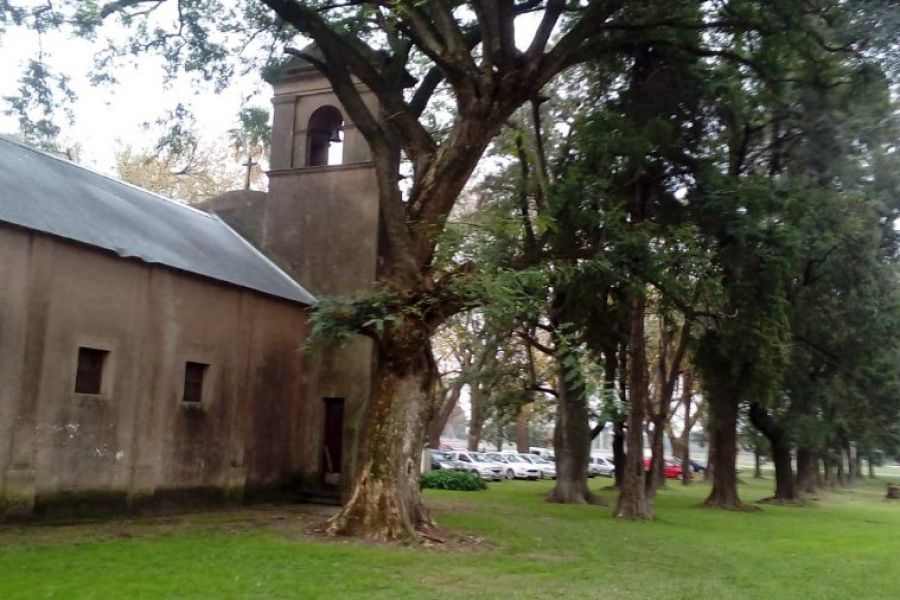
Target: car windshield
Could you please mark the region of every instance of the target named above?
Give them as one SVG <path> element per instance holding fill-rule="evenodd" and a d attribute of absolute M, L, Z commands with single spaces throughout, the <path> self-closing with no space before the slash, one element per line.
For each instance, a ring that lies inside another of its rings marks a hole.
<path fill-rule="evenodd" d="M 485 463 L 490 462 L 490 459 L 489 459 L 483 455 L 479 454 L 471 454 L 472 458 L 477 462 L 481 463 Z"/>
<path fill-rule="evenodd" d="M 444 461 L 449 459 L 449 458 L 446 453 L 436 451 L 432 451 L 432 458 L 435 460 L 440 461 Z"/>
<path fill-rule="evenodd" d="M 487 456 L 493 460 L 498 462 L 505 463 L 508 461 L 501 455 L 495 454 L 491 454 Z"/>

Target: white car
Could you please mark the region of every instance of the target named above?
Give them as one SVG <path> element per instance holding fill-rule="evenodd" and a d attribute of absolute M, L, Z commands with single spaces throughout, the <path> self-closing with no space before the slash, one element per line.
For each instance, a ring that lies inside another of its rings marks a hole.
<path fill-rule="evenodd" d="M 588 473 L 591 478 L 598 475 L 603 476 L 610 477 L 614 476 L 615 466 L 612 459 L 606 457 L 592 456 L 589 459 Z"/>
<path fill-rule="evenodd" d="M 539 468 L 516 453 L 493 453 L 486 453 L 487 458 L 504 464 L 504 475 L 509 479 L 530 479 L 535 480 L 541 478 L 541 472 Z"/>
<path fill-rule="evenodd" d="M 521 456 L 533 464 L 537 466 L 541 473 L 540 476 L 541 479 L 547 478 L 552 479 L 556 479 L 556 472 L 555 463 L 542 457 L 530 454 L 526 454 Z"/>
<path fill-rule="evenodd" d="M 503 466 L 493 461 L 478 453 L 462 451 L 448 453 L 452 458 L 465 465 L 465 470 L 483 479 L 497 481 L 502 480 L 504 476 L 504 472 Z"/>

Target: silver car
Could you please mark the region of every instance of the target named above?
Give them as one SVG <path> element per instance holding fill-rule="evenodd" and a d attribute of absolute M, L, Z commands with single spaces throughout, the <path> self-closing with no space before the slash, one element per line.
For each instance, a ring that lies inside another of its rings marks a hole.
<path fill-rule="evenodd" d="M 615 466 L 612 460 L 605 457 L 591 456 L 589 459 L 588 473 L 589 477 L 600 476 L 610 477 L 614 476 Z"/>
<path fill-rule="evenodd" d="M 517 453 L 498 453 L 486 453 L 487 458 L 498 462 L 503 463 L 505 476 L 509 479 L 528 479 L 535 480 L 541 478 L 541 473 L 540 469 Z"/>
<path fill-rule="evenodd" d="M 465 470 L 483 479 L 487 480 L 498 481 L 504 479 L 503 466 L 476 452 L 459 451 L 449 453 L 454 459 L 465 465 Z"/>
<path fill-rule="evenodd" d="M 548 478 L 551 479 L 556 479 L 556 472 L 555 463 L 542 457 L 530 454 L 520 455 L 536 466 L 537 466 L 540 471 L 540 479 Z"/>

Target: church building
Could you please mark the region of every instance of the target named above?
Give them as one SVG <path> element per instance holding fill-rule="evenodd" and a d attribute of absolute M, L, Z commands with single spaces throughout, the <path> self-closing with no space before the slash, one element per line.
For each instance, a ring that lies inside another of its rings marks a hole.
<path fill-rule="evenodd" d="M 377 274 L 378 213 L 374 170 L 366 143 L 347 118 L 325 79 L 307 63 L 296 63 L 274 83 L 274 121 L 268 192 L 231 191 L 196 208 L 186 206 L 0 137 L 0 518 L 93 512 L 126 511 L 245 500 L 273 495 L 338 500 L 349 492 L 357 451 L 354 443 L 371 383 L 372 347 L 366 339 L 342 347 L 305 349 L 310 329 L 309 310 L 319 296 L 354 294 L 371 286 Z M 372 95 L 361 88 L 365 101 L 375 103 Z"/>

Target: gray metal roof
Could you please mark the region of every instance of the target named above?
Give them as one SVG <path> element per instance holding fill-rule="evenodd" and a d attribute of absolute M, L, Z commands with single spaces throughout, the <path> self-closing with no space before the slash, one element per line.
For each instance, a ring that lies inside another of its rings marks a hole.
<path fill-rule="evenodd" d="M 0 221 L 111 251 L 123 257 L 161 265 L 305 304 L 315 304 L 315 298 L 216 216 L 201 211 L 28 147 L 14 140 L 0 136 Z"/>

